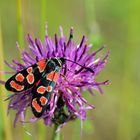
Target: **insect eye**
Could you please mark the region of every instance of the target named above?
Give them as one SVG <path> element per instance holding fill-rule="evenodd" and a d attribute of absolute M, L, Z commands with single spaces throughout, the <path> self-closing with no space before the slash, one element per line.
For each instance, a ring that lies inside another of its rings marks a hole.
<path fill-rule="evenodd" d="M 55 59 L 53 60 L 57 66 L 62 67 L 62 66 L 64 63 L 64 58 L 58 58 L 60 59 Z"/>
<path fill-rule="evenodd" d="M 61 58 L 60 59 L 62 66 L 66 61 L 63 57 Z"/>

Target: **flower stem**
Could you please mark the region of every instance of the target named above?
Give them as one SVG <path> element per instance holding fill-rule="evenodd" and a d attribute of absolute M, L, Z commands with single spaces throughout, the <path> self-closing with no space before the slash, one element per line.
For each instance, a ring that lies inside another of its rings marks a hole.
<path fill-rule="evenodd" d="M 44 28 L 45 30 L 45 26 L 46 22 L 45 24 L 46 18 L 46 14 L 47 6 L 46 8 L 47 4 L 47 0 L 41 0 L 40 3 L 40 33 L 39 31 L 41 40 L 43 40 L 45 35 Z M 41 121 L 39 124 L 38 122 L 38 129 L 39 133 L 38 134 L 38 138 L 36 138 L 40 140 L 41 139 L 45 139 L 47 136 L 46 129 L 47 128 L 43 126 Z"/>
<path fill-rule="evenodd" d="M 17 23 L 18 27 L 17 25 L 18 31 L 18 41 L 21 47 L 23 47 L 24 43 L 23 39 L 24 41 L 24 38 L 23 35 L 24 37 L 23 33 L 24 35 L 23 31 L 23 27 L 22 23 L 23 25 L 22 20 L 22 1 L 21 0 L 17 0 Z"/>
<path fill-rule="evenodd" d="M 14 139 L 12 137 L 12 133 L 10 125 L 10 123 L 9 119 L 7 115 L 7 102 L 5 102 L 1 97 L 0 102 L 0 108 L 1 112 L 0 113 L 2 121 L 3 126 L 1 126 L 3 130 L 2 130 L 4 135 L 3 136 L 0 136 L 1 137 L 3 138 L 2 139 L 6 140 L 10 140 Z M 3 64 L 4 60 L 3 48 L 2 35 L 1 22 L 1 18 L 0 20 L 0 70 L 4 70 L 4 62 Z M 4 86 L 1 85 L 0 88 L 1 93 L 0 91 L 0 97 L 6 96 L 5 92 L 6 93 Z M 5 81 L 5 76 L 2 74 L 0 74 L 0 79 Z"/>
<path fill-rule="evenodd" d="M 58 127 L 58 125 L 54 125 L 53 135 L 52 140 L 60 140 L 60 132 L 58 130 L 56 133 L 56 131 Z"/>
<path fill-rule="evenodd" d="M 22 13 L 22 8 L 23 8 L 22 4 L 22 0 L 16 0 L 16 4 L 17 18 L 17 22 L 18 36 L 18 41 L 20 45 L 20 48 L 23 49 L 24 47 L 24 32 L 23 28 Z M 30 138 L 30 137 L 25 131 L 22 127 L 19 131 L 20 134 L 22 135 L 23 139 L 29 140 Z M 20 54 L 19 52 L 19 56 L 20 58 Z M 27 126 L 26 128 L 28 129 Z"/>
<path fill-rule="evenodd" d="M 47 18 L 47 13 L 46 15 L 47 11 L 46 13 L 47 5 L 47 0 L 41 0 L 41 20 L 40 18 L 41 23 L 41 27 L 40 31 L 41 39 L 43 39 L 45 35 L 45 34 L 44 30 Z"/>
<path fill-rule="evenodd" d="M 99 26 L 96 20 L 95 7 L 95 1 L 93 0 L 85 0 L 85 6 L 86 20 L 88 35 L 89 33 L 89 38 L 94 45 L 96 46 L 100 46 L 101 44 L 101 38 Z"/>

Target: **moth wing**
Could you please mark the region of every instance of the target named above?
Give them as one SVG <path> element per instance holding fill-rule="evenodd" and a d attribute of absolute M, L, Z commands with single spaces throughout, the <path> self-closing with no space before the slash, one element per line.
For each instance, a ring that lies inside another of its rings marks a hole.
<path fill-rule="evenodd" d="M 37 118 L 41 117 L 45 110 L 47 106 L 51 96 L 54 88 L 56 84 L 55 82 L 51 81 L 46 79 L 46 76 L 40 80 L 37 86 L 36 84 L 32 91 L 33 96 L 32 99 L 31 106 L 33 113 Z"/>
<path fill-rule="evenodd" d="M 46 109 L 48 105 L 48 101 L 49 103 L 54 87 L 55 89 L 56 83 L 57 82 L 59 75 L 58 77 L 59 73 L 60 72 L 55 72 L 53 71 L 47 74 L 41 79 L 40 80 L 37 85 L 36 84 L 32 90 L 33 98 L 32 96 L 31 106 L 33 113 L 35 116 L 36 117 L 38 118 L 42 116 L 42 115 Z"/>
<path fill-rule="evenodd" d="M 17 73 L 10 78 L 9 78 L 5 84 L 5 88 L 10 91 L 15 92 L 21 92 L 29 89 L 41 78 L 42 78 L 43 73 L 46 68 L 46 65 L 47 61 L 48 60 L 44 59 L 42 60 L 41 60 L 35 64 L 30 66 L 27 68 Z"/>

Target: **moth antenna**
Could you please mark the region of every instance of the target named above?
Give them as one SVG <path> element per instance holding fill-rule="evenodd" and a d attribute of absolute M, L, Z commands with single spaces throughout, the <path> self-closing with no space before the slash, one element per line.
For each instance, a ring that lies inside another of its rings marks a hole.
<path fill-rule="evenodd" d="M 86 67 L 76 62 L 65 58 L 65 60 L 72 62 L 80 66 L 85 69 L 86 69 L 92 73 L 95 73 L 94 70 L 90 69 L 92 68 Z"/>
<path fill-rule="evenodd" d="M 72 72 L 74 71 L 71 71 L 71 70 L 67 68 L 68 71 Z M 62 69 L 65 69 L 63 66 Z M 63 75 L 65 75 L 64 73 Z"/>

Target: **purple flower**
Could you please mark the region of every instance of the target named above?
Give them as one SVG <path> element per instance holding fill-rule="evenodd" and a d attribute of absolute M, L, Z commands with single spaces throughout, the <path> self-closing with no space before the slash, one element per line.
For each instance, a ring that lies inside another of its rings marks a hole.
<path fill-rule="evenodd" d="M 69 37 L 68 42 L 63 33 L 61 26 L 60 31 L 61 35 L 60 38 L 55 34 L 55 38 L 50 38 L 47 34 L 43 43 L 38 39 L 33 40 L 30 35 L 27 36 L 27 40 L 29 49 L 29 51 L 21 49 L 17 43 L 17 49 L 21 52 L 21 61 L 14 60 L 13 59 L 13 64 L 6 63 L 8 66 L 17 72 L 27 68 L 27 67 L 37 63 L 38 60 L 56 57 L 57 58 L 63 57 L 74 62 L 71 62 L 66 60 L 66 64 L 64 66 L 61 70 L 61 75 L 58 81 L 56 86 L 53 91 L 52 96 L 44 113 L 39 119 L 44 119 L 45 125 L 58 124 L 56 125 L 64 124 L 69 121 L 78 118 L 82 120 L 85 120 L 87 116 L 86 115 L 87 110 L 94 109 L 95 107 L 89 104 L 83 96 L 83 91 L 89 91 L 93 96 L 93 89 L 97 90 L 101 93 L 103 93 L 100 86 L 109 84 L 108 81 L 100 82 L 96 82 L 96 77 L 104 67 L 107 62 L 108 52 L 102 59 L 101 57 L 97 58 L 96 54 L 105 47 L 102 47 L 96 51 L 90 52 L 90 48 L 93 46 L 87 44 L 87 40 L 84 35 L 80 43 L 81 44 L 77 44 L 72 40 L 73 36 L 73 29 L 71 28 Z M 21 117 L 24 124 L 25 121 L 25 116 L 28 107 L 31 111 L 32 90 L 30 89 L 21 93 L 16 93 L 9 97 L 10 102 L 8 108 L 8 112 L 15 109 L 16 113 L 14 124 L 14 126 Z M 38 118 L 35 118 L 33 114 L 30 113 L 31 117 L 28 122 L 33 122 L 38 120 Z M 23 63 L 21 64 L 22 59 Z"/>

